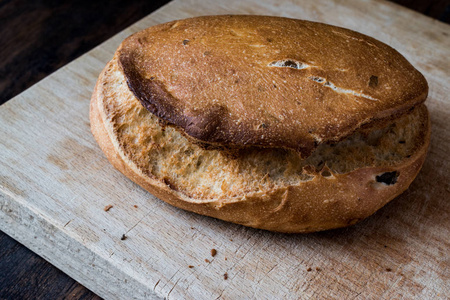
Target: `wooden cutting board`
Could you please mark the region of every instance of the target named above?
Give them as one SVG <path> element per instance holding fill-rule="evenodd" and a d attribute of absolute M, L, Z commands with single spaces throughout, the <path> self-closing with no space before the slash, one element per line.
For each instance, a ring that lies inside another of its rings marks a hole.
<path fill-rule="evenodd" d="M 213 1 L 190 0 L 172 2 L 53 74 L 4 105 L 0 107 L 0 228 L 102 297 L 113 299 L 147 298 L 192 299 L 265 299 L 332 298 L 389 299 L 393 298 L 444 299 L 450 294 L 450 184 L 450 83 L 450 26 L 384 1 L 332 1 L 322 0 L 300 1 L 253 0 Z M 350 228 L 306 235 L 279 234 L 247 228 L 176 209 L 155 198 L 114 169 L 108 162 L 91 135 L 89 125 L 89 100 L 98 75 L 122 40 L 131 33 L 159 23 L 192 16 L 235 13 L 277 15 L 325 22 L 359 31 L 389 44 L 405 55 L 427 77 L 430 87 L 428 103 L 433 129 L 429 154 L 421 172 L 409 190 L 368 219 Z M 211 249 L 217 249 L 217 256 L 211 257 Z M 108 211 L 103 210 L 108 204 L 114 206 Z"/>

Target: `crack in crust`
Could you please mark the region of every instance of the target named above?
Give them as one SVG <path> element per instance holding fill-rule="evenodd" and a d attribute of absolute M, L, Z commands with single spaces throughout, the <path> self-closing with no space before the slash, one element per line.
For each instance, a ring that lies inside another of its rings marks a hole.
<path fill-rule="evenodd" d="M 331 88 L 331 89 L 337 93 L 352 95 L 370 100 L 375 101 L 379 101 L 379 99 L 374 98 L 369 95 L 350 89 L 346 89 L 339 87 L 328 81 L 327 82 L 325 78 L 319 77 L 307 77 L 310 79 L 321 84 L 325 87 Z M 370 80 L 371 80 L 373 76 L 372 76 Z"/>

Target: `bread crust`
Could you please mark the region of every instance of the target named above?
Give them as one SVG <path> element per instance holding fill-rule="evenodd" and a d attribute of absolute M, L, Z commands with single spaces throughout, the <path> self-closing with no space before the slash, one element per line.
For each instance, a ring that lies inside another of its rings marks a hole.
<path fill-rule="evenodd" d="M 394 165 L 382 167 L 368 167 L 360 168 L 345 174 L 332 174 L 326 177 L 318 174 L 311 180 L 295 185 L 290 185 L 263 192 L 256 192 L 232 198 L 208 199 L 192 198 L 175 189 L 162 179 L 144 174 L 124 152 L 110 122 L 107 118 L 105 108 L 108 104 L 104 102 L 105 73 L 110 67 L 110 63 L 100 75 L 91 100 L 90 115 L 92 133 L 111 164 L 126 176 L 157 197 L 174 206 L 201 214 L 251 227 L 281 232 L 309 232 L 349 226 L 369 216 L 408 188 L 420 169 L 424 161 L 428 147 L 430 134 L 429 118 L 427 116 L 424 141 L 411 157 L 405 159 Z M 376 177 L 387 172 L 399 172 L 395 184 L 389 185 L 381 182 L 377 182 Z"/>
<path fill-rule="evenodd" d="M 426 80 L 405 58 L 392 48 L 374 39 L 350 30 L 320 23 L 276 17 L 256 16 L 208 16 L 175 21 L 155 26 L 135 34 L 124 41 L 118 50 L 119 62 L 130 89 L 143 105 L 154 115 L 172 125 L 195 141 L 210 147 L 240 148 L 257 146 L 261 147 L 294 149 L 307 158 L 320 143 L 336 142 L 350 135 L 362 126 L 369 127 L 372 123 L 387 122 L 426 100 L 428 89 Z"/>

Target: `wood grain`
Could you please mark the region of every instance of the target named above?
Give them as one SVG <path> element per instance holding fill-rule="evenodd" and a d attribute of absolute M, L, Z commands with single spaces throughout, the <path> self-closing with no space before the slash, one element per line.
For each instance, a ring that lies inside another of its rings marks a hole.
<path fill-rule="evenodd" d="M 0 225 L 3 230 L 103 297 L 113 298 L 146 298 L 155 297 L 204 299 L 215 298 L 310 298 L 445 298 L 449 293 L 449 205 L 450 187 L 448 181 L 450 163 L 446 155 L 450 147 L 448 136 L 449 106 L 448 96 L 449 52 L 448 26 L 385 2 L 377 1 L 341 1 L 339 5 L 323 0 L 302 2 L 302 6 L 288 1 L 242 2 L 211 2 L 207 5 L 194 1 L 173 2 L 67 66 L 1 107 L 0 112 L 0 135 L 8 137 L 3 141 L 0 174 Z M 354 29 L 373 36 L 394 46 L 425 74 L 430 84 L 429 108 L 431 112 L 433 132 L 429 156 L 420 175 L 408 191 L 369 219 L 352 228 L 307 235 L 282 235 L 242 227 L 178 210 L 154 198 L 114 170 L 105 159 L 89 132 L 88 115 L 89 98 L 97 76 L 122 39 L 131 33 L 149 26 L 174 19 L 203 14 L 237 13 L 280 15 L 322 21 Z M 114 206 L 107 213 L 102 209 L 109 204 Z M 217 249 L 217 255 L 211 256 L 211 248 Z"/>
<path fill-rule="evenodd" d="M 56 70 L 153 11 L 169 1 L 167 0 L 139 1 L 135 0 L 91 1 L 53 1 L 43 0 L 35 1 L 13 0 L 0 2 L 0 18 L 2 26 L 0 28 L 0 78 L 0 104 L 19 93 Z M 0 299 L 43 299 L 47 297 L 53 299 L 99 299 L 94 294 L 34 253 L 0 231 Z"/>
<path fill-rule="evenodd" d="M 64 295 L 66 299 L 101 299 L 80 284 L 66 279 L 67 275 L 53 267 L 49 268 L 49 263 L 36 255 L 32 255 L 32 252 L 5 235 L 0 236 L 0 243 L 2 246 L 0 254 L 0 299 L 57 299 Z"/>

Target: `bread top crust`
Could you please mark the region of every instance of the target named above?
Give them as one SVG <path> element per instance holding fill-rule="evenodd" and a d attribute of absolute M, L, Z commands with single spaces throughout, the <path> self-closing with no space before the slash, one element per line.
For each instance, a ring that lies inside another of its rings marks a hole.
<path fill-rule="evenodd" d="M 403 56 L 389 46 L 374 39 L 350 30 L 319 23 L 278 17 L 236 16 L 209 16 L 176 21 L 155 26 L 135 34 L 124 41 L 118 51 L 119 62 L 130 89 L 143 105 L 154 115 L 196 140 L 208 145 L 240 148 L 250 146 L 293 149 L 308 157 L 320 143 L 340 140 L 363 126 L 383 120 L 387 121 L 425 101 L 428 91 L 427 80 Z"/>

